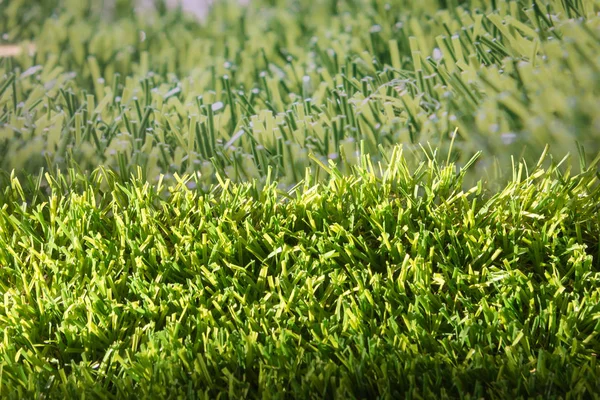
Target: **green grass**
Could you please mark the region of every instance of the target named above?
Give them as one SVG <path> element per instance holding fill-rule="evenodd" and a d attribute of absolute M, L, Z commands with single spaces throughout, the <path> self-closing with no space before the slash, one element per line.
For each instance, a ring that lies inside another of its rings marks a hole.
<path fill-rule="evenodd" d="M 133 16 L 131 0 L 118 0 L 111 14 L 101 14 L 102 2 L 71 0 L 0 0 L 0 44 L 36 44 L 36 54 L 0 59 L 0 398 L 598 398 L 600 369 L 600 167 L 600 3 L 596 0 L 443 1 L 317 0 L 254 0 L 251 8 L 232 7 L 232 1 L 220 1 L 203 23 L 173 10 Z"/>
<path fill-rule="evenodd" d="M 296 190 L 285 194 L 270 183 L 260 190 L 255 183 L 236 184 L 226 180 L 205 194 L 189 188 L 189 177 L 170 187 L 151 185 L 138 178 L 123 186 L 112 172 L 100 168 L 88 179 L 74 173 L 50 180 L 49 194 L 13 178 L 3 191 L 0 218 L 0 278 L 4 302 L 0 322 L 3 333 L 1 383 L 3 397 L 43 396 L 56 397 L 207 397 L 366 397 L 504 398 L 516 396 L 584 398 L 598 395 L 600 340 L 600 212 L 600 191 L 595 163 L 580 174 L 561 173 L 554 162 L 548 168 L 516 166 L 511 182 L 495 195 L 478 186 L 462 191 L 463 172 L 432 160 L 411 172 L 396 148 L 388 167 L 372 167 L 367 159 L 347 177 L 330 164 L 328 183 L 313 185 L 310 173 Z M 26 202 L 27 193 L 37 193 L 35 201 Z"/>

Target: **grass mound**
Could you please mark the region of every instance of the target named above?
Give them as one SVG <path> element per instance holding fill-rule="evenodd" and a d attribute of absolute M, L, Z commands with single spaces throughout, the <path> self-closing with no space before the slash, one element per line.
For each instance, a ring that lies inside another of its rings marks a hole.
<path fill-rule="evenodd" d="M 235 184 L 225 180 L 206 194 L 188 188 L 191 181 L 181 179 L 174 187 L 153 186 L 139 179 L 123 186 L 113 173 L 97 169 L 89 180 L 75 174 L 50 181 L 49 195 L 14 178 L 3 193 L 0 214 L 0 282 L 5 304 L 0 320 L 4 334 L 2 379 L 3 395 L 19 397 L 36 393 L 59 396 L 175 397 L 210 398 L 226 393 L 231 397 L 421 397 L 451 398 L 461 396 L 504 398 L 521 395 L 586 397 L 598 393 L 600 333 L 600 213 L 600 188 L 594 166 L 575 176 L 559 172 L 554 162 L 545 170 L 540 165 L 529 171 L 522 165 L 515 169 L 513 181 L 493 196 L 478 187 L 462 191 L 463 171 L 456 173 L 453 165 L 442 166 L 432 160 L 411 173 L 397 149 L 387 168 L 373 168 L 367 159 L 347 177 L 332 165 L 328 166 L 329 184 L 313 186 L 307 173 L 305 186 L 286 194 L 270 183 L 260 190 L 255 183 Z M 34 202 L 24 203 L 27 191 L 39 194 Z"/>

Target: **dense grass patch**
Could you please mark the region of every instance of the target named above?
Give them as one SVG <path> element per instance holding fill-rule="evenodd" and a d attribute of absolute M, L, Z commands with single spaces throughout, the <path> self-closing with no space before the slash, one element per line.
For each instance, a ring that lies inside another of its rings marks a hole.
<path fill-rule="evenodd" d="M 559 172 L 554 162 L 547 169 L 515 167 L 513 180 L 501 191 L 491 195 L 477 186 L 462 190 L 463 171 L 456 173 L 454 165 L 439 165 L 434 159 L 411 172 L 397 149 L 387 167 L 373 168 L 367 158 L 348 177 L 329 164 L 327 184 L 312 185 L 309 173 L 303 185 L 288 193 L 278 191 L 275 185 L 235 184 L 225 180 L 206 194 L 191 188 L 189 177 L 168 188 L 135 179 L 125 186 L 105 168 L 95 171 L 89 180 L 77 174 L 50 180 L 48 194 L 14 179 L 3 191 L 0 213 L 0 281 L 4 299 L 0 324 L 3 333 L 2 396 L 20 397 L 34 393 L 61 396 L 168 396 L 299 397 L 461 397 L 564 396 L 589 397 L 598 393 L 600 341 L 599 188 L 595 164 L 577 176 Z M 25 202 L 27 192 L 38 193 L 37 199 Z"/>

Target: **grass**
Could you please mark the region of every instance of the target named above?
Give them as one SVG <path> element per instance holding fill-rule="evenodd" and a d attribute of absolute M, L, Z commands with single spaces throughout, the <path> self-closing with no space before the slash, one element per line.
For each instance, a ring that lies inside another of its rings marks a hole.
<path fill-rule="evenodd" d="M 375 168 L 366 159 L 348 177 L 329 165 L 329 183 L 313 185 L 310 173 L 296 191 L 282 194 L 273 183 L 259 189 L 255 183 L 235 184 L 225 180 L 204 195 L 188 188 L 190 181 L 182 178 L 175 186 L 153 186 L 136 177 L 127 187 L 105 168 L 94 171 L 89 180 L 75 173 L 51 181 L 48 195 L 15 179 L 3 190 L 0 214 L 0 260 L 4 309 L 0 321 L 3 331 L 2 396 L 99 397 L 267 397 L 376 397 L 487 397 L 532 396 L 581 398 L 598 394 L 600 313 L 599 216 L 600 192 L 595 164 L 580 174 L 560 173 L 555 162 L 548 169 L 515 167 L 513 180 L 498 194 L 485 193 L 481 186 L 462 191 L 463 171 L 431 161 L 410 172 L 398 148 L 387 167 Z M 39 195 L 35 201 L 24 203 L 28 191 Z"/>
<path fill-rule="evenodd" d="M 0 63 L 0 398 L 13 398 L 597 398 L 600 345 L 600 117 L 600 3 L 596 0 L 451 1 L 385 2 L 377 0 L 329 1 L 255 0 L 250 8 L 231 7 L 230 1 L 219 2 L 203 23 L 157 3 L 161 12 L 132 16 L 130 0 L 118 0 L 110 13 L 101 13 L 103 2 L 66 0 L 0 0 L 0 48 L 10 49 Z"/>
<path fill-rule="evenodd" d="M 441 8 L 433 0 L 410 6 L 372 1 L 334 2 L 278 2 L 276 6 L 257 1 L 252 8 L 238 8 L 221 1 L 205 23 L 200 24 L 178 13 L 121 18 L 118 12 L 112 24 L 93 11 L 97 2 L 64 2 L 64 9 L 44 20 L 41 6 L 30 5 L 30 29 L 21 15 L 26 0 L 11 0 L 8 14 L 0 25 L 11 44 L 34 40 L 38 47 L 34 58 L 26 54 L 0 61 L 0 76 L 4 77 L 0 98 L 0 168 L 38 173 L 39 168 L 65 168 L 73 163 L 89 172 L 99 165 L 110 167 L 126 178 L 140 166 L 145 177 L 155 183 L 161 174 L 187 174 L 202 170 L 208 185 L 216 182 L 215 171 L 236 181 L 263 178 L 270 165 L 279 181 L 291 187 L 300 180 L 306 167 L 316 167 L 309 154 L 316 154 L 321 161 L 336 159 L 345 173 L 356 163 L 360 145 L 379 162 L 380 148 L 389 149 L 399 143 L 418 149 L 418 143 L 429 143 L 447 154 L 452 133 L 456 131 L 453 160 L 462 165 L 481 149 L 485 152 L 469 181 L 473 183 L 486 173 L 491 179 L 510 168 L 510 154 L 534 163 L 542 147 L 551 142 L 556 157 L 577 153 L 577 141 L 592 159 L 600 150 L 598 132 L 600 41 L 597 1 L 503 2 L 462 2 L 460 7 Z"/>

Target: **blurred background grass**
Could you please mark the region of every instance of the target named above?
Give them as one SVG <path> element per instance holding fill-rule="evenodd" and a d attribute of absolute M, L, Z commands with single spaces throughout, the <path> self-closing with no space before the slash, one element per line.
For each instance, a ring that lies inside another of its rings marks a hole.
<path fill-rule="evenodd" d="M 208 185 L 217 171 L 234 180 L 264 179 L 270 165 L 282 183 L 293 186 L 309 167 L 316 167 L 308 155 L 314 153 L 323 161 L 333 158 L 344 172 L 357 162 L 360 151 L 370 154 L 374 161 L 384 161 L 392 145 L 403 144 L 409 151 L 429 146 L 445 159 L 455 133 L 451 159 L 461 165 L 480 149 L 484 154 L 467 179 L 503 180 L 503 171 L 510 171 L 512 156 L 534 163 L 547 143 L 555 157 L 582 153 L 590 160 L 600 151 L 600 45 L 598 1 L 433 1 L 387 3 L 377 0 L 329 1 L 253 1 L 251 8 L 237 7 L 237 1 L 219 1 L 204 20 L 169 8 L 165 2 L 157 2 L 153 11 L 135 15 L 136 2 L 117 0 L 111 4 L 91 1 L 59 0 L 44 1 L 7 0 L 0 26 L 4 43 L 36 43 L 36 54 L 1 59 L 0 134 L 1 170 L 35 174 L 41 167 L 53 169 L 75 164 L 83 171 L 107 164 L 125 178 L 139 165 L 150 181 L 162 174 L 201 173 Z"/>

